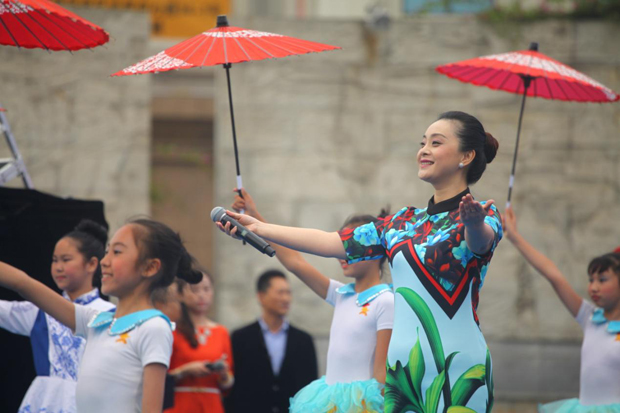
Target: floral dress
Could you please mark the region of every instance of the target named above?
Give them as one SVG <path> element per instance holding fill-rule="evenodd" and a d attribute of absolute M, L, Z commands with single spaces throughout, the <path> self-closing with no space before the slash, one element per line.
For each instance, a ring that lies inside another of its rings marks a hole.
<path fill-rule="evenodd" d="M 453 198 L 436 204 L 431 199 L 427 208 L 419 209 L 412 207 L 403 208 L 393 215 L 354 229 L 344 229 L 339 232 L 350 263 L 388 256 L 395 290 L 395 316 L 393 332 L 388 352 L 385 400 L 385 413 L 490 412 L 493 404 L 493 386 L 490 354 L 480 328 L 476 312 L 479 294 L 494 250 L 502 235 L 501 218 L 493 205 L 484 221 L 494 230 L 495 238 L 490 251 L 480 257 L 469 249 L 465 240 L 465 229 L 460 219 L 458 208 L 461 198 L 468 193 L 468 189 Z"/>

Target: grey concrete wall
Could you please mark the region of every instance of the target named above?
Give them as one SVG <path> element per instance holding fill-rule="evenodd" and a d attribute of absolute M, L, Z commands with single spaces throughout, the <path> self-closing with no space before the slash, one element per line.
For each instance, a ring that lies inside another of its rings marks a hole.
<path fill-rule="evenodd" d="M 131 215 L 149 212 L 150 132 L 150 76 L 139 76 L 112 78 L 109 75 L 146 57 L 146 50 L 150 32 L 148 15 L 143 13 L 74 8 L 76 13 L 106 29 L 113 39 L 105 46 L 78 52 L 48 52 L 37 49 L 21 49 L 5 46 L 0 47 L 0 103 L 8 110 L 6 114 L 36 189 L 60 196 L 104 200 L 107 219 L 113 228 L 118 228 Z M 3 136 L 0 145 L 0 157 L 10 155 Z M 11 185 L 20 186 L 21 181 L 13 181 Z"/>
<path fill-rule="evenodd" d="M 359 22 L 282 21 L 259 19 L 234 20 L 236 26 L 279 33 L 342 46 L 343 50 L 304 56 L 234 65 L 231 72 L 243 180 L 266 218 L 280 224 L 336 230 L 352 212 L 376 213 L 388 203 L 394 210 L 406 205 L 425 206 L 433 188 L 418 180 L 415 158 L 420 137 L 440 112 L 455 109 L 474 113 L 500 142 L 499 154 L 473 192 L 478 199 L 494 198 L 503 211 L 520 103 L 519 96 L 461 83 L 435 73 L 436 65 L 487 54 L 526 49 L 531 41 L 539 41 L 541 51 L 582 71 L 615 90 L 620 90 L 620 43 L 600 40 L 620 38 L 620 27 L 611 23 L 556 21 L 491 26 L 467 16 L 434 16 L 395 22 L 389 31 L 366 37 Z M 620 245 L 620 177 L 620 105 L 557 102 L 538 98 L 527 100 L 514 201 L 522 234 L 555 261 L 580 294 L 586 295 L 586 267 L 590 258 Z M 540 400 L 577 395 L 580 331 L 549 286 L 523 260 L 505 239 L 498 249 L 481 294 L 479 317 L 494 356 L 497 395 L 504 400 Z M 254 278 L 264 269 L 278 266 L 277 260 L 264 257 L 247 246 L 216 232 L 215 252 L 219 319 L 231 328 L 252 321 L 259 312 L 254 295 Z M 236 179 L 224 73 L 216 70 L 216 204 L 229 206 Z M 290 320 L 313 334 L 325 350 L 332 310 L 299 282 L 293 279 L 294 301 Z M 336 260 L 311 257 L 307 258 L 327 275 L 343 280 Z"/>

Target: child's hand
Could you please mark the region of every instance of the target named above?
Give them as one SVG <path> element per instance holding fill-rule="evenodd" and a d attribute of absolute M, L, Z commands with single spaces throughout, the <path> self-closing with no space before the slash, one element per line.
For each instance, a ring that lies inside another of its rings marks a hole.
<path fill-rule="evenodd" d="M 254 201 L 250 194 L 243 188 L 241 188 L 241 193 L 243 197 L 239 196 L 238 191 L 239 191 L 236 187 L 233 191 L 235 195 L 233 203 L 231 206 L 232 209 L 237 212 L 244 210 L 246 214 L 253 217 L 257 217 L 258 212 Z"/>
<path fill-rule="evenodd" d="M 240 214 L 227 210 L 226 214 L 238 221 L 242 225 L 252 232 L 256 232 L 257 229 L 260 224 L 260 221 L 248 215 Z M 217 227 L 223 232 L 227 234 L 236 239 L 241 239 L 240 237 L 236 236 L 237 228 L 231 226 L 230 222 L 228 222 L 224 225 L 221 224 L 221 222 L 216 222 Z"/>
<path fill-rule="evenodd" d="M 518 235 L 517 226 L 517 221 L 516 216 L 511 206 L 508 206 L 502 216 L 502 222 L 504 234 L 510 241 L 514 241 L 515 237 Z"/>
<path fill-rule="evenodd" d="M 467 194 L 462 199 L 459 206 L 459 212 L 461 221 L 466 227 L 470 226 L 475 227 L 483 224 L 486 217 L 491 206 L 494 202 L 494 200 L 488 200 L 484 206 L 477 201 L 474 200 L 471 194 Z"/>

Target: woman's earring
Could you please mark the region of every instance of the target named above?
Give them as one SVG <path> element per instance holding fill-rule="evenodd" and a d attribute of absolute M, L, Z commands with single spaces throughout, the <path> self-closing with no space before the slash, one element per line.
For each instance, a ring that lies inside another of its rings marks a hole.
<path fill-rule="evenodd" d="M 459 169 L 463 169 L 464 167 L 464 165 L 461 161 L 458 165 Z"/>

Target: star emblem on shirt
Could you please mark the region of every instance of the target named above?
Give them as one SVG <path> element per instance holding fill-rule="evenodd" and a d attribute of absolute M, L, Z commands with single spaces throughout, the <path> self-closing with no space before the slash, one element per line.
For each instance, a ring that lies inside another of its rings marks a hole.
<path fill-rule="evenodd" d="M 619 332 L 616 336 L 615 341 L 619 341 L 620 343 L 620 334 Z"/>
<path fill-rule="evenodd" d="M 129 337 L 129 333 L 124 333 L 119 336 L 119 337 L 116 341 L 116 342 L 120 342 L 124 344 L 127 344 L 127 341 Z"/>
<path fill-rule="evenodd" d="M 361 314 L 365 316 L 367 316 L 367 315 L 369 308 L 370 303 L 367 303 L 363 305 L 361 310 L 359 314 Z"/>

